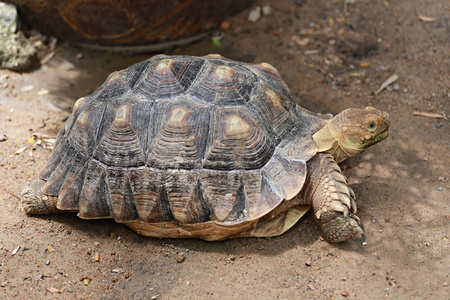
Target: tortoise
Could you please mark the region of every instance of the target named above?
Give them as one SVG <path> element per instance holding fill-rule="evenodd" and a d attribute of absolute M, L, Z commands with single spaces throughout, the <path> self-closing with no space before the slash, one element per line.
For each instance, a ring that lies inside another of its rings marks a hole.
<path fill-rule="evenodd" d="M 347 109 L 334 116 L 317 114 L 298 106 L 276 69 L 268 63 L 253 64 L 234 61 L 213 53 L 203 57 L 159 55 L 133 65 L 121 71 L 112 73 L 101 87 L 90 95 L 77 100 L 72 114 L 59 133 L 51 156 L 37 178 L 29 180 L 23 192 L 23 206 L 29 214 L 53 213 L 66 211 L 77 212 L 81 219 L 111 218 L 128 226 L 143 236 L 163 238 L 200 238 L 206 240 L 220 240 L 238 237 L 264 237 L 280 235 L 290 228 L 312 207 L 325 236 L 331 242 L 339 242 L 358 237 L 363 233 L 356 215 L 355 195 L 342 174 L 338 163 L 362 152 L 368 147 L 386 138 L 389 133 L 389 115 L 372 107 Z"/>
<path fill-rule="evenodd" d="M 101 50 L 133 52 L 154 52 L 176 47 L 198 40 L 206 35 L 209 31 L 217 29 L 223 20 L 251 6 L 254 0 L 232 0 L 222 1 L 200 0 L 179 0 L 175 1 L 159 0 L 120 0 L 7 0 L 19 7 L 21 17 L 40 31 L 63 40 L 82 46 Z"/>

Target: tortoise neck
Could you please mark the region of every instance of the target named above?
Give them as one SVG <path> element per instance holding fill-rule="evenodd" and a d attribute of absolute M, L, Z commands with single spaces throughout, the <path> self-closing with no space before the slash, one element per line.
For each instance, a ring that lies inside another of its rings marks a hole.
<path fill-rule="evenodd" d="M 330 124 L 331 120 L 330 119 L 325 126 L 313 135 L 313 139 L 317 148 L 317 151 L 323 153 L 327 153 L 333 156 L 333 157 L 337 163 L 341 162 L 351 156 L 353 156 L 346 152 L 341 146 L 338 139 L 334 136 L 330 128 Z"/>

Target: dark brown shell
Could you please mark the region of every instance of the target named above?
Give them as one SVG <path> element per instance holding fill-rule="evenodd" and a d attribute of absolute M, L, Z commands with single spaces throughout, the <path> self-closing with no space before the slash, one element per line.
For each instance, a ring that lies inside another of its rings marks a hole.
<path fill-rule="evenodd" d="M 251 6 L 254 0 L 232 0 L 222 1 L 200 0 L 179 0 L 175 1 L 159 0 L 63 0 L 8 0 L 18 6 L 22 17 L 26 19 L 33 27 L 49 35 L 74 43 L 100 47 L 112 46 L 119 47 L 146 46 L 153 45 L 160 50 L 169 47 L 173 47 L 182 41 L 188 42 L 219 26 L 224 19 Z"/>
<path fill-rule="evenodd" d="M 174 56 L 157 56 L 110 75 L 106 82 L 94 93 L 77 101 L 73 113 L 59 134 L 53 154 L 39 176 L 47 182 L 43 189 L 45 194 L 58 196 L 58 208 L 64 210 L 78 210 L 80 218 L 113 218 L 120 223 L 138 220 L 148 223 L 175 222 L 179 224 L 195 224 L 212 221 L 218 224 L 234 224 L 259 218 L 272 210 L 283 201 L 291 199 L 300 191 L 305 179 L 306 163 L 317 151 L 311 137 L 322 125 L 322 118 L 297 106 L 291 97 L 289 90 L 273 67 L 264 63 L 257 65 L 235 62 L 216 55 L 202 57 Z"/>

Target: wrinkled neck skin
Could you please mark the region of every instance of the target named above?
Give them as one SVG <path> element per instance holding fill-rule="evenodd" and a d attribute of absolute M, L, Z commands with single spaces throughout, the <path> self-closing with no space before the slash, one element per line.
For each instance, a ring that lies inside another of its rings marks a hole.
<path fill-rule="evenodd" d="M 364 149 L 358 149 L 347 147 L 344 142 L 340 140 L 335 136 L 330 128 L 330 120 L 324 127 L 313 135 L 313 139 L 319 152 L 327 153 L 333 156 L 336 162 L 339 163 L 349 158 L 357 155 L 364 151 Z"/>

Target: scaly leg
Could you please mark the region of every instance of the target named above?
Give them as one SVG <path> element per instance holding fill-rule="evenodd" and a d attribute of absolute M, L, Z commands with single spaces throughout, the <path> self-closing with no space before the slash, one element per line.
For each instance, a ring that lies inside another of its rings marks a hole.
<path fill-rule="evenodd" d="M 33 178 L 28 181 L 26 186 L 22 193 L 22 206 L 27 214 L 46 214 L 59 213 L 63 211 L 56 209 L 57 197 L 52 196 L 48 196 L 43 193 L 41 189 L 45 182 L 45 181 L 38 178 Z"/>
<path fill-rule="evenodd" d="M 315 215 L 318 220 L 327 239 L 331 242 L 342 242 L 362 235 L 363 231 L 358 224 L 359 218 L 353 214 L 356 212 L 355 196 L 351 188 L 347 186 L 347 179 L 342 175 L 339 167 L 331 155 L 323 153 L 319 153 L 308 162 L 307 169 L 308 176 L 303 189 L 302 197 L 307 203 L 313 207 Z"/>

